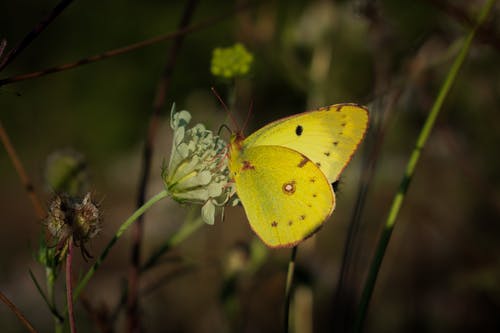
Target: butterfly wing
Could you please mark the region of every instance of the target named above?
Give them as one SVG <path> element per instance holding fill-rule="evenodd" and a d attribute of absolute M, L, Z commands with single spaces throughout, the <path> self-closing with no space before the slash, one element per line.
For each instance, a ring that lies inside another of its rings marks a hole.
<path fill-rule="evenodd" d="M 291 247 L 313 234 L 331 214 L 334 208 L 335 200 L 334 194 L 329 182 L 321 170 L 309 159 L 302 154 L 286 147 L 274 146 L 257 146 L 243 150 L 238 154 L 232 155 L 231 168 L 238 196 L 242 203 L 251 226 L 257 235 L 270 247 Z"/>
<path fill-rule="evenodd" d="M 306 156 L 317 165 L 326 176 L 330 183 L 336 181 L 342 171 L 348 163 L 357 147 L 363 138 L 368 124 L 368 112 L 366 108 L 353 104 L 339 104 L 303 113 L 278 120 L 267 125 L 255 132 L 244 140 L 244 146 L 248 148 L 257 146 L 272 145 L 288 147 Z"/>

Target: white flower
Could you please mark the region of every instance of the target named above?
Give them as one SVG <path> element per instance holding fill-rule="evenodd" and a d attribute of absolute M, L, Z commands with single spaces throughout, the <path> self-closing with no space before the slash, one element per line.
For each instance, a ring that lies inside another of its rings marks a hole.
<path fill-rule="evenodd" d="M 209 224 L 214 224 L 216 208 L 225 205 L 234 192 L 233 186 L 229 182 L 229 172 L 227 164 L 227 144 L 211 131 L 206 129 L 201 123 L 187 129 L 191 116 L 188 111 L 175 112 L 175 103 L 171 112 L 171 126 L 174 132 L 172 150 L 168 167 L 163 169 L 162 176 L 170 196 L 176 201 L 199 204 L 203 205 L 202 210 L 202 219 Z"/>

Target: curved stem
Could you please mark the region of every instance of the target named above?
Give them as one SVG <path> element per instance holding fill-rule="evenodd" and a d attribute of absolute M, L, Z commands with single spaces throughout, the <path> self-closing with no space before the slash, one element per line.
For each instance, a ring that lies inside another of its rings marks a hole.
<path fill-rule="evenodd" d="M 113 238 L 110 241 L 94 264 L 87 272 L 83 278 L 79 283 L 75 289 L 73 296 L 73 300 L 76 300 L 88 282 L 95 272 L 99 267 L 107 256 L 110 250 L 116 242 L 122 235 L 138 217 L 145 213 L 152 205 L 164 198 L 167 197 L 168 193 L 165 189 L 154 196 L 145 203 L 130 216 L 120 227 Z"/>

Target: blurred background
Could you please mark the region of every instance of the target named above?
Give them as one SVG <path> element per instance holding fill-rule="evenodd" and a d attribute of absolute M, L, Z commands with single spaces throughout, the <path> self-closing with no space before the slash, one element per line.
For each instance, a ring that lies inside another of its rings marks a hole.
<path fill-rule="evenodd" d="M 247 135 L 271 120 L 334 103 L 353 102 L 369 106 L 371 119 L 370 132 L 339 182 L 336 211 L 319 233 L 302 244 L 298 250 L 296 287 L 293 300 L 293 326 L 296 332 L 348 332 L 374 249 L 417 136 L 465 36 L 484 1 L 472 0 L 291 1 L 251 2 L 240 10 L 233 10 L 241 1 L 195 1 L 191 25 L 222 14 L 222 18 L 186 36 L 177 57 L 159 120 L 146 196 L 150 197 L 162 190 L 161 165 L 169 157 L 172 133 L 168 122 L 171 103 L 191 112 L 193 121 L 215 131 L 223 124 L 233 125 L 210 88 L 214 85 L 226 102 L 230 88 L 234 93 L 233 111 L 241 125 L 251 109 Z M 484 29 L 480 30 L 463 67 L 424 150 L 384 259 L 365 325 L 365 332 L 498 332 L 500 328 L 500 161 L 497 145 L 500 141 L 500 28 L 498 3 Z M 85 246 L 96 258 L 121 224 L 135 210 L 141 174 L 141 161 L 156 89 L 173 43 L 169 40 L 77 68 L 0 87 L 0 119 L 46 208 L 54 194 L 44 175 L 49 157 L 56 152 L 79 152 L 88 189 L 102 213 L 102 231 Z M 214 226 L 204 225 L 164 255 L 164 260 L 140 276 L 139 319 L 144 332 L 274 332 L 282 330 L 285 279 L 290 250 L 266 250 L 251 232 L 241 207 L 226 208 L 224 221 L 217 220 Z M 177 30 L 187 1 L 75 1 L 0 74 L 1 79 L 61 65 Z M 53 317 L 30 277 L 30 269 L 44 288 L 44 268 L 35 258 L 44 224 L 37 216 L 3 146 L 0 150 L 0 289 L 40 332 L 53 331 Z M 84 302 L 76 302 L 76 321 L 80 332 L 127 331 L 127 323 L 123 295 L 129 278 L 132 239 L 130 230 L 117 243 L 85 289 Z M 147 212 L 141 253 L 144 261 L 188 220 L 199 215 L 199 207 L 189 208 L 166 198 Z M 58 1 L 19 1 L 0 1 L 0 36 L 8 42 L 4 55 L 49 13 Z M 228 83 L 209 72 L 213 48 L 229 46 L 240 41 L 254 57 L 250 73 Z M 0 325 L 3 333 L 26 331 L 5 304 L 0 305 Z M 57 279 L 55 296 L 59 310 L 64 310 L 64 276 Z M 95 260 L 84 261 L 76 250 L 75 276 L 82 276 Z M 365 202 L 358 209 L 359 221 L 352 220 L 362 183 Z M 350 226 L 353 230 L 347 266 L 342 264 Z M 345 272 L 339 288 L 342 266 Z"/>

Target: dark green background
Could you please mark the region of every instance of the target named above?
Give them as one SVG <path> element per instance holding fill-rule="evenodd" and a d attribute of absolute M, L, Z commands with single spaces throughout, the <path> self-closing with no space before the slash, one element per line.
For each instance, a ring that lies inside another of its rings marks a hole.
<path fill-rule="evenodd" d="M 242 123 L 253 104 L 248 133 L 272 120 L 319 106 L 350 101 L 371 106 L 372 130 L 380 130 L 381 112 L 396 91 L 399 97 L 385 118 L 378 168 L 370 186 L 358 237 L 351 282 L 356 300 L 386 215 L 419 131 L 466 32 L 467 25 L 432 4 L 444 1 L 284 1 L 262 2 L 186 37 L 175 67 L 155 147 L 148 197 L 161 190 L 160 166 L 170 151 L 169 110 L 172 102 L 192 113 L 194 123 L 201 122 L 214 131 L 229 120 L 209 88 L 214 85 L 226 100 L 226 85 L 210 75 L 211 50 L 241 41 L 255 57 L 251 75 L 237 81 L 235 114 Z M 498 20 L 490 20 L 491 44 L 476 40 L 424 151 L 399 218 L 380 273 L 366 325 L 366 332 L 495 332 L 499 330 L 500 286 L 499 238 L 500 206 L 498 145 L 500 133 L 499 28 Z M 101 205 L 104 231 L 87 246 L 96 257 L 120 224 L 135 209 L 141 154 L 156 87 L 171 43 L 164 42 L 123 55 L 56 74 L 0 87 L 0 119 L 44 202 L 49 202 L 52 194 L 42 179 L 46 157 L 55 150 L 72 148 L 86 156 L 90 181 L 89 189 Z M 221 295 L 225 285 L 225 263 L 237 244 L 247 244 L 253 238 L 241 208 L 229 208 L 224 222 L 204 227 L 176 249 L 169 257 L 186 259 L 196 267 L 141 298 L 141 319 L 147 332 L 275 331 L 280 330 L 288 250 L 270 251 L 264 264 L 256 272 L 241 274 L 231 291 L 240 307 L 231 312 Z M 175 30 L 185 3 L 170 1 L 91 1 L 73 2 L 0 76 L 4 78 L 60 65 Z M 51 315 L 28 276 L 29 268 L 43 281 L 43 270 L 32 258 L 43 222 L 38 221 L 4 148 L 0 150 L 0 288 L 24 313 L 40 332 L 52 330 Z M 332 304 L 344 243 L 360 176 L 362 155 L 376 138 L 370 133 L 340 182 L 336 211 L 319 233 L 298 249 L 299 281 L 312 293 L 314 332 L 329 332 L 343 325 Z M 93 305 L 113 308 L 119 300 L 121 281 L 127 278 L 130 253 L 130 236 L 121 239 L 85 291 Z M 7 51 L 42 19 L 57 1 L 0 1 L 0 37 L 8 40 Z M 144 250 L 145 256 L 180 226 L 188 209 L 166 199 L 147 214 Z M 201 1 L 192 20 L 193 24 L 232 8 L 233 1 Z M 13 314 L 2 304 L 0 314 L 2 332 L 23 332 Z M 176 268 L 176 262 L 165 264 L 144 276 L 142 284 L 145 288 Z M 76 307 L 77 324 L 82 332 L 97 330 L 79 302 Z M 473 19 L 483 1 L 447 1 L 460 7 Z M 323 53 L 325 70 L 316 81 L 311 80 L 311 62 Z M 370 2 L 378 9 L 377 24 L 363 10 Z M 84 272 L 89 263 L 78 260 L 75 272 Z M 58 298 L 63 305 L 64 283 L 59 283 Z M 118 332 L 124 329 L 123 311 L 116 326 Z"/>

